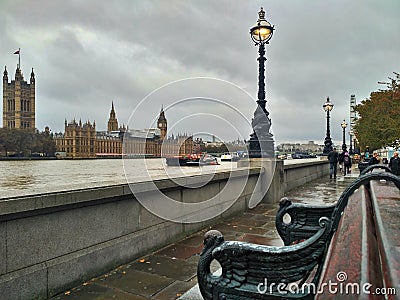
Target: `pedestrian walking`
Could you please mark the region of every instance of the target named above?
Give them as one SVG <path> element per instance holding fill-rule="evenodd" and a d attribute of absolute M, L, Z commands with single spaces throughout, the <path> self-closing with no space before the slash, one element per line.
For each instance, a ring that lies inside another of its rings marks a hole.
<path fill-rule="evenodd" d="M 351 159 L 348 152 L 345 152 L 343 158 L 343 169 L 344 175 L 351 173 L 351 168 L 352 164 Z"/>
<path fill-rule="evenodd" d="M 338 156 L 338 160 L 340 172 L 344 171 L 343 170 L 343 160 L 345 151 L 342 151 Z"/>
<path fill-rule="evenodd" d="M 380 160 L 377 153 L 375 152 L 368 162 L 368 166 L 369 165 L 379 164 L 380 162 Z"/>
<path fill-rule="evenodd" d="M 398 175 L 400 175 L 400 159 L 398 155 L 398 154 L 397 150 L 390 159 L 389 164 L 390 165 L 388 165 L 391 170 L 393 174 Z"/>
<path fill-rule="evenodd" d="M 328 153 L 328 159 L 330 163 L 330 177 L 331 179 L 333 175 L 335 179 L 336 178 L 337 170 L 338 156 L 339 156 L 336 150 L 336 148 L 332 148 L 334 149 Z"/>

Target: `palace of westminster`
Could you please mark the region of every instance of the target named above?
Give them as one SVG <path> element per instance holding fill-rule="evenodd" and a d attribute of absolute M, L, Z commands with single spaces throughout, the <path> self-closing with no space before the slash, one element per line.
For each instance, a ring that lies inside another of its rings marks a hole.
<path fill-rule="evenodd" d="M 69 123 L 65 119 L 65 133 L 55 133 L 53 136 L 57 149 L 56 155 L 61 158 L 85 158 L 108 157 L 120 157 L 123 155 L 130 157 L 159 157 L 164 156 L 188 154 L 193 152 L 193 137 L 187 134 L 183 134 L 167 137 L 167 121 L 164 110 L 161 108 L 157 123 L 157 128 L 141 130 L 132 130 L 124 126 L 119 126 L 114 107 L 114 103 L 112 103 L 111 110 L 107 126 L 107 131 L 96 131 L 96 123 L 76 121 L 75 119 Z M 3 128 L 30 128 L 35 129 L 35 75 L 32 67 L 29 83 L 25 81 L 19 63 L 17 67 L 14 80 L 8 81 L 8 74 L 6 66 L 3 75 Z M 46 127 L 47 132 L 50 129 Z"/>

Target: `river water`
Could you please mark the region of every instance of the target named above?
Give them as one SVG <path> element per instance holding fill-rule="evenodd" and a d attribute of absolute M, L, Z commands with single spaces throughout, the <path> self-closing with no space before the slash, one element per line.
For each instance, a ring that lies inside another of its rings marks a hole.
<path fill-rule="evenodd" d="M 166 166 L 164 159 L 92 159 L 90 160 L 42 160 L 0 161 L 0 199 L 19 196 L 69 190 L 118 184 L 171 177 L 187 176 L 208 173 L 212 174 L 220 170 L 230 170 L 236 167 L 236 163 L 226 162 L 220 162 L 220 165 L 215 166 L 187 167 L 172 167 Z"/>

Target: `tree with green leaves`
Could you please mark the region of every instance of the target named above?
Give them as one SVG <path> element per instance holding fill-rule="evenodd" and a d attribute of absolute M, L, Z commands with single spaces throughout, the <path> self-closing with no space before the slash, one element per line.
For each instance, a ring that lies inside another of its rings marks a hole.
<path fill-rule="evenodd" d="M 45 156 L 54 156 L 56 149 L 55 143 L 51 136 L 48 132 L 43 132 L 33 131 L 29 129 L 0 128 L 0 152 L 5 156 L 13 155 L 14 156 L 22 156 L 27 157 L 32 156 L 33 153 L 40 153 Z"/>
<path fill-rule="evenodd" d="M 392 82 L 387 84 L 389 89 L 372 92 L 369 98 L 364 100 L 360 104 L 355 107 L 355 111 L 359 113 L 359 117 L 356 121 L 354 128 L 357 138 L 359 141 L 361 149 L 364 149 L 368 146 L 371 151 L 379 149 L 386 146 L 396 146 L 396 145 L 400 139 L 400 83 L 400 74 L 395 73 L 396 77 L 394 78 L 389 78 Z"/>

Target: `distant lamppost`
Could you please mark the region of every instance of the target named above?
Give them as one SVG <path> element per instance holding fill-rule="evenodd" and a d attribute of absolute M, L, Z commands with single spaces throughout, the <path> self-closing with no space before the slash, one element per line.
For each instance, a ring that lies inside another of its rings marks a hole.
<path fill-rule="evenodd" d="M 270 158 L 274 157 L 274 141 L 270 132 L 271 120 L 269 117 L 269 113 L 266 109 L 265 90 L 265 44 L 268 44 L 273 34 L 274 28 L 265 18 L 265 13 L 262 7 L 258 14 L 259 16 L 257 23 L 250 29 L 250 35 L 256 46 L 259 46 L 259 58 L 257 59 L 259 64 L 258 89 L 258 94 L 257 107 L 254 113 L 254 117 L 252 123 L 253 132 L 250 136 L 249 145 L 249 157 L 252 158 L 268 157 Z"/>
<path fill-rule="evenodd" d="M 334 106 L 329 100 L 329 98 L 328 96 L 326 102 L 323 106 L 323 107 L 327 114 L 327 124 L 326 135 L 325 139 L 324 144 L 323 154 L 326 155 L 331 151 L 333 150 L 331 137 L 330 136 L 330 110 L 331 112 Z"/>
<path fill-rule="evenodd" d="M 360 152 L 358 148 L 358 145 L 356 136 L 354 134 L 353 142 L 354 154 L 360 154 Z"/>
<path fill-rule="evenodd" d="M 354 154 L 353 149 L 354 148 L 355 151 L 355 144 L 354 147 L 352 146 L 352 142 L 353 132 L 351 129 L 349 132 L 350 139 L 349 140 L 349 154 Z"/>
<path fill-rule="evenodd" d="M 342 123 L 341 122 L 341 126 L 343 129 L 343 140 L 342 149 L 344 153 L 347 149 L 347 147 L 345 141 L 345 130 L 348 124 L 347 124 L 344 119 Z"/>

